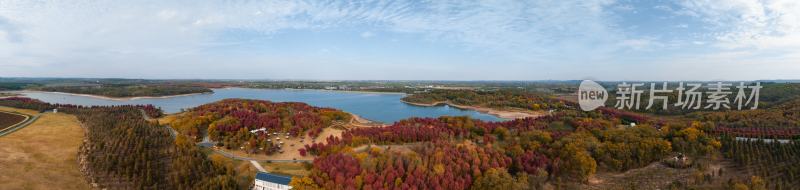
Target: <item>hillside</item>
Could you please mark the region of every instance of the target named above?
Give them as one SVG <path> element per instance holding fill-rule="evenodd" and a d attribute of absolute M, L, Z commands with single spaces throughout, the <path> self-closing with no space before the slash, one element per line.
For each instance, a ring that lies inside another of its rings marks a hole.
<path fill-rule="evenodd" d="M 283 145 L 284 140 L 286 145 L 303 144 L 302 140 L 306 138 L 310 141 L 324 133 L 330 136 L 330 132 L 325 133 L 325 129 L 334 126 L 340 126 L 351 123 L 352 118 L 350 114 L 335 109 L 314 107 L 304 103 L 290 102 L 274 102 L 259 100 L 235 99 L 226 99 L 220 101 L 199 106 L 177 116 L 168 124 L 180 133 L 194 138 L 198 141 L 207 136 L 219 146 L 224 147 L 229 150 L 233 149 L 242 150 L 249 154 L 271 155 L 277 153 L 284 153 L 283 149 L 297 149 Z"/>

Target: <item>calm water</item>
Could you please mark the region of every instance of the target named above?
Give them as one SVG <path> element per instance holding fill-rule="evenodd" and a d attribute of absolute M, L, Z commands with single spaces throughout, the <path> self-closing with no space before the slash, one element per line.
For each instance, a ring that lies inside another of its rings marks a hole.
<path fill-rule="evenodd" d="M 166 98 L 157 98 L 126 100 L 113 100 L 83 96 L 43 92 L 20 92 L 28 97 L 38 99 L 46 102 L 55 103 L 83 105 L 113 105 L 136 104 L 150 104 L 160 107 L 167 113 L 174 113 L 204 104 L 228 98 L 238 98 L 267 100 L 277 102 L 301 102 L 320 107 L 330 107 L 353 113 L 370 120 L 388 123 L 411 117 L 437 117 L 445 115 L 454 116 L 461 116 L 465 115 L 470 117 L 488 121 L 499 121 L 504 119 L 470 110 L 463 110 L 447 106 L 427 107 L 422 107 L 405 104 L 399 100 L 405 95 L 397 94 L 354 92 L 311 90 L 266 89 L 226 88 L 224 89 L 215 89 L 213 94 L 204 94 Z"/>

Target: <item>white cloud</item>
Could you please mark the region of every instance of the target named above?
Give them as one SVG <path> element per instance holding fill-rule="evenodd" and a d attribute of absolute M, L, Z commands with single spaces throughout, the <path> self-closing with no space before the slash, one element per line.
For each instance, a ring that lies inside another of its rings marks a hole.
<path fill-rule="evenodd" d="M 780 49 L 791 48 L 796 50 L 800 50 L 800 2 L 793 0 L 730 0 L 722 1 L 691 0 L 681 3 L 687 14 L 702 18 L 704 22 L 718 29 L 719 33 L 715 36 L 718 41 L 717 46 L 728 49 L 747 48 L 772 49 Z"/>
<path fill-rule="evenodd" d="M 507 1 L 490 3 L 459 1 L 440 1 L 421 3 L 414 1 L 389 2 L 385 1 L 348 2 L 344 1 L 313 1 L 309 2 L 281 1 L 223 3 L 201 1 L 152 1 L 146 2 L 112 1 L 103 2 L 87 1 L 74 2 L 54 1 L 11 1 L 0 5 L 0 15 L 28 25 L 31 32 L 24 35 L 51 44 L 44 40 L 65 40 L 69 38 L 114 32 L 117 40 L 132 39 L 140 32 L 148 32 L 147 36 L 174 35 L 181 33 L 194 33 L 199 39 L 192 40 L 203 42 L 223 30 L 248 30 L 262 32 L 266 34 L 285 29 L 346 27 L 367 24 L 381 27 L 390 31 L 426 34 L 432 39 L 442 39 L 478 48 L 517 49 L 523 47 L 557 45 L 563 36 L 570 36 L 576 40 L 602 41 L 615 36 L 604 17 L 604 7 L 613 3 L 606 0 L 586 1 L 523 2 Z M 167 37 L 155 41 L 175 41 Z M 372 32 L 366 32 L 361 36 L 372 37 Z M 55 31 L 68 32 L 63 34 L 51 34 Z M 179 41 L 175 44 L 191 43 Z"/>

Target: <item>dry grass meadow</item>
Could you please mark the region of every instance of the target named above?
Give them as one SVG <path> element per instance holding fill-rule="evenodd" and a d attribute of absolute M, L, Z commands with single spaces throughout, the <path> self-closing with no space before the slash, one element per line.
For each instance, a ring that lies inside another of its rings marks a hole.
<path fill-rule="evenodd" d="M 61 113 L 45 113 L 36 121 L 30 125 L 6 136 L 0 138 L 0 189 L 8 190 L 19 189 L 91 189 L 79 170 L 77 159 L 77 153 L 84 134 L 79 122 L 75 116 Z M 15 109 L 0 107 L 4 111 L 15 111 L 35 115 L 36 111 Z"/>

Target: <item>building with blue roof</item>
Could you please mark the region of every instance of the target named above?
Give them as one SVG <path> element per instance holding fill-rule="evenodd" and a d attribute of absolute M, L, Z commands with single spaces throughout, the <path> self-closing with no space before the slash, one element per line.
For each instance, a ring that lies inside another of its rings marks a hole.
<path fill-rule="evenodd" d="M 293 188 L 289 184 L 291 180 L 291 177 L 287 176 L 278 175 L 264 172 L 258 172 L 255 178 L 254 187 L 253 185 L 253 190 L 287 190 Z"/>

